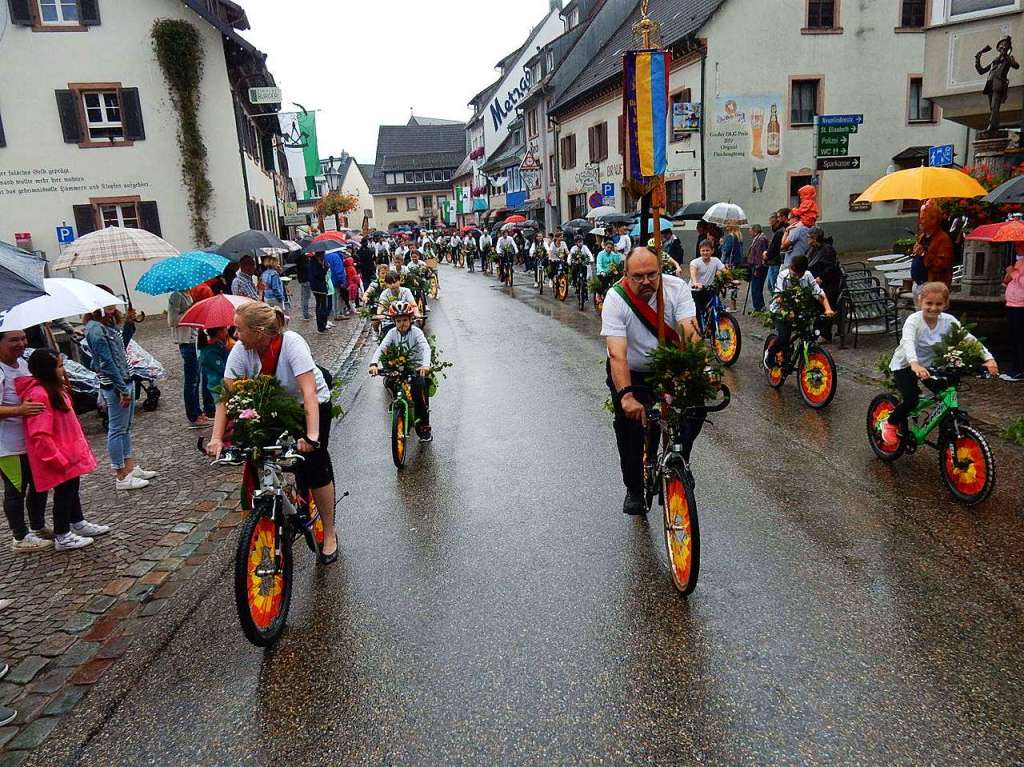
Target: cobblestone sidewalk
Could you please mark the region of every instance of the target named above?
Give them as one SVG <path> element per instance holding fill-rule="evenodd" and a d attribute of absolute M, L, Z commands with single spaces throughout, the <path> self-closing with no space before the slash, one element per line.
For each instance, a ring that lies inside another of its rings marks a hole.
<path fill-rule="evenodd" d="M 19 717 L 9 726 L 0 728 L 0 767 L 22 764 L 29 752 L 48 737 L 59 721 L 130 645 L 132 639 L 208 558 L 212 548 L 240 522 L 236 475 L 211 468 L 196 448 L 196 441 L 210 432 L 190 429 L 184 413 L 180 357 L 162 316 L 155 316 L 139 326 L 137 341 L 165 365 L 169 378 L 159 383 L 163 395 L 158 410 L 148 413 L 139 409 L 133 429 L 134 450 L 140 465 L 160 473 L 147 489 L 117 493 L 107 466 L 105 436 L 97 413 L 83 415 L 82 422 L 100 468 L 82 480 L 82 505 L 88 519 L 112 526 L 112 531 L 85 549 L 62 553 L 14 554 L 6 541 L 0 546 L 0 654 L 12 667 L 0 685 L 0 703 L 16 708 Z M 290 327 L 306 337 L 319 364 L 336 371 L 360 337 L 365 324 L 359 318 L 341 322 L 325 334 L 317 334 L 314 323 L 298 319 Z"/>

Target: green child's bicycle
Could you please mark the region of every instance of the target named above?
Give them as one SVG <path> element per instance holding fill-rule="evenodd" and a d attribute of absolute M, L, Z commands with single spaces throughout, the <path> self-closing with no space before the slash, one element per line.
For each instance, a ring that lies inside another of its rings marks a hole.
<path fill-rule="evenodd" d="M 867 434 L 872 450 L 882 460 L 891 462 L 905 454 L 912 454 L 922 444 L 938 449 L 940 473 L 947 487 L 956 499 L 969 506 L 981 503 L 991 494 L 995 480 L 995 466 L 991 449 L 984 436 L 970 425 L 968 413 L 959 406 L 957 388 L 962 377 L 977 372 L 969 369 L 929 369 L 930 378 L 922 381 L 934 396 L 924 396 L 908 417 L 908 429 L 903 431 L 897 444 L 888 444 L 882 438 L 882 427 L 898 403 L 898 399 L 890 393 L 879 394 L 872 400 L 867 413 Z M 929 441 L 929 437 L 938 428 L 937 441 Z"/>
<path fill-rule="evenodd" d="M 412 391 L 412 379 L 416 372 L 405 369 L 385 372 L 380 373 L 385 380 L 385 386 L 393 398 L 389 408 L 391 427 L 391 451 L 394 464 L 399 470 L 404 466 L 407 454 L 408 437 L 417 423 Z"/>

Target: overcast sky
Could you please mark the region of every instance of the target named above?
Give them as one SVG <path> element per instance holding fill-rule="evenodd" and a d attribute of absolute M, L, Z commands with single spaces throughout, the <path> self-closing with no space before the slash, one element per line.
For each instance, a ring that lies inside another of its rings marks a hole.
<path fill-rule="evenodd" d="M 320 156 L 324 157 L 346 150 L 361 162 L 374 162 L 378 125 L 407 123 L 411 106 L 417 115 L 457 120 L 469 119 L 468 100 L 498 77 L 493 64 L 523 44 L 532 26 L 541 22 L 550 6 L 547 0 L 292 0 L 241 0 L 253 28 L 241 34 L 268 55 L 267 63 L 283 93 L 285 110 L 294 102 L 319 111 L 317 118 Z"/>

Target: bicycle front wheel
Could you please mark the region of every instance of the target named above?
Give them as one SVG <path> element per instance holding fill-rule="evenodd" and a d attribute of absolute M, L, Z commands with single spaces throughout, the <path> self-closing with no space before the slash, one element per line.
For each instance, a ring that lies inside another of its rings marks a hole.
<path fill-rule="evenodd" d="M 439 294 L 439 283 L 438 278 L 436 274 L 431 276 L 430 293 L 430 297 L 435 300 Z"/>
<path fill-rule="evenodd" d="M 242 630 L 247 639 L 256 646 L 267 647 L 276 643 L 284 629 L 290 605 L 292 586 L 292 559 L 291 540 L 283 529 L 279 528 L 270 517 L 260 514 L 256 509 L 241 524 L 235 559 L 235 602 Z"/>
<path fill-rule="evenodd" d="M 806 404 L 815 409 L 821 409 L 829 405 L 835 396 L 837 385 L 837 373 L 835 364 L 829 352 L 819 346 L 812 346 L 808 349 L 806 363 L 801 359 L 798 372 L 800 392 Z"/>
<path fill-rule="evenodd" d="M 554 291 L 555 297 L 560 301 L 565 301 L 567 297 L 569 288 L 568 283 L 568 279 L 566 275 L 562 274 L 555 277 Z"/>
<path fill-rule="evenodd" d="M 397 469 L 403 468 L 406 459 L 407 449 L 407 434 L 406 409 L 400 402 L 396 402 L 392 409 L 391 444 L 393 461 Z"/>
<path fill-rule="evenodd" d="M 667 470 L 663 480 L 664 514 L 665 537 L 670 570 L 673 582 L 682 595 L 686 596 L 692 592 L 696 586 L 699 568 L 700 540 L 696 505 L 691 486 L 677 467 Z"/>
<path fill-rule="evenodd" d="M 883 441 L 881 431 L 883 426 L 898 403 L 897 398 L 890 393 L 881 393 L 875 397 L 869 405 L 866 424 L 868 440 L 871 447 L 876 456 L 882 460 L 888 462 L 894 461 L 905 453 L 907 436 L 901 435 L 901 439 L 894 445 L 889 445 Z"/>
<path fill-rule="evenodd" d="M 956 437 L 951 430 L 946 438 L 940 441 L 941 447 L 939 453 L 940 470 L 945 484 L 956 499 L 969 506 L 980 503 L 988 497 L 993 489 L 995 477 L 995 466 L 991 450 L 984 436 L 974 428 L 966 425 L 959 425 L 960 436 Z"/>
<path fill-rule="evenodd" d="M 718 316 L 717 328 L 713 329 L 714 335 L 712 346 L 716 357 L 721 364 L 727 367 L 735 364 L 739 355 L 742 341 L 740 327 L 735 317 L 727 313 L 723 313 Z"/>

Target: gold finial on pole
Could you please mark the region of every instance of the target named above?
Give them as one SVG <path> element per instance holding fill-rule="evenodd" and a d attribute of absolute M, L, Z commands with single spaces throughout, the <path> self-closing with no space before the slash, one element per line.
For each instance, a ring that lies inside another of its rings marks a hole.
<path fill-rule="evenodd" d="M 649 17 L 649 0 L 641 0 L 640 10 L 641 18 L 632 28 L 633 32 L 641 38 L 643 48 L 648 49 L 652 47 L 652 38 L 659 33 L 660 25 Z"/>

